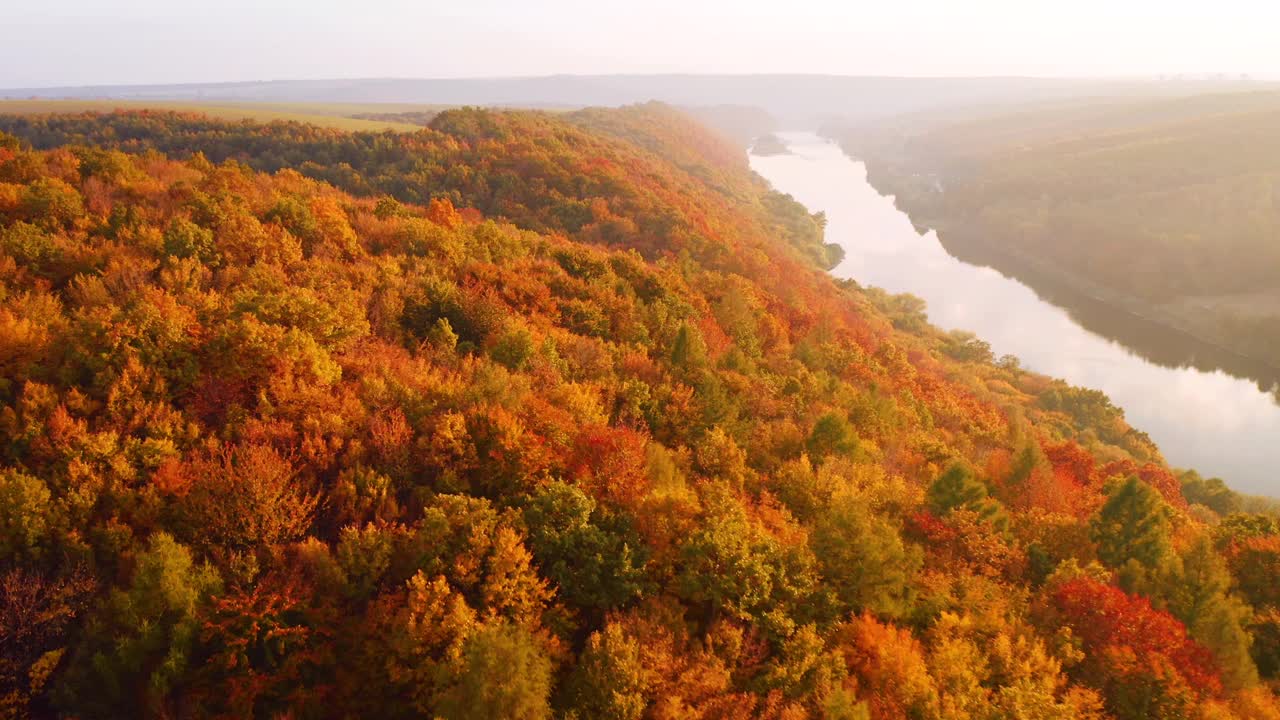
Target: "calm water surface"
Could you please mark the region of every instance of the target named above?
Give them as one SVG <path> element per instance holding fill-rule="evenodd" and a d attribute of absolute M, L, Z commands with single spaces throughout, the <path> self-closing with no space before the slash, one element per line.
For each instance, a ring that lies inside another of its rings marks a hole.
<path fill-rule="evenodd" d="M 970 330 L 989 343 L 995 355 L 1016 355 L 1025 367 L 1081 386 L 1100 389 L 1125 411 L 1129 423 L 1153 437 L 1171 464 L 1224 478 L 1235 490 L 1280 496 L 1280 409 L 1273 396 L 1251 381 L 1217 371 L 1162 366 L 1144 359 L 1122 345 L 1082 328 L 1064 309 L 1040 299 L 1030 288 L 989 268 L 967 264 L 949 255 L 933 232 L 918 234 L 907 216 L 867 183 L 864 165 L 844 155 L 837 146 L 811 133 L 786 133 L 792 154 L 751 158 L 752 167 L 781 191 L 789 193 L 813 211 L 824 211 L 828 219 L 827 240 L 842 245 L 847 257 L 833 274 L 897 293 L 910 293 L 927 300 L 929 320 L 942 328 Z"/>

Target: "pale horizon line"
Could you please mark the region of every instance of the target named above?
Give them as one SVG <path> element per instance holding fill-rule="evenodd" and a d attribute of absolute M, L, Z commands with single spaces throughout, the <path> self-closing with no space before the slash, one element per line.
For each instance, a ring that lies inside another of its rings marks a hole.
<path fill-rule="evenodd" d="M 1203 82 L 1272 83 L 1280 81 L 1280 75 L 1243 72 L 1176 72 L 1111 75 L 966 74 L 950 75 L 922 74 L 864 74 L 804 72 L 689 72 L 554 73 L 522 75 L 394 76 L 302 77 L 243 80 L 199 80 L 175 82 L 105 82 L 34 85 L 0 87 L 0 93 L 17 92 L 96 89 L 163 88 L 203 86 L 225 87 L 293 83 L 372 82 L 475 82 L 526 81 L 559 79 L 644 78 L 804 78 L 874 80 L 962 81 L 967 80 L 1021 80 L 1075 82 Z"/>

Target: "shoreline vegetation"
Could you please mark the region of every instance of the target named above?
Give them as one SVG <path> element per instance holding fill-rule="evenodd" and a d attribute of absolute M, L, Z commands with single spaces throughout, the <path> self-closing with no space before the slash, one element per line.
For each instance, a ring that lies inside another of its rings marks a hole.
<path fill-rule="evenodd" d="M 827 127 L 823 132 L 868 167 L 868 179 L 882 194 L 891 195 L 918 228 L 935 228 L 943 245 L 959 258 L 976 258 L 1040 291 L 1055 292 L 1073 306 L 1063 289 L 1222 350 L 1215 362 L 1255 380 L 1266 391 L 1276 390 L 1280 371 L 1280 259 L 1272 241 L 1278 229 L 1273 194 L 1280 148 L 1265 135 L 1280 117 L 1280 93 L 1245 93 L 1173 101 L 1070 106 L 1048 110 L 1004 111 L 977 118 L 919 117 L 875 127 Z M 1189 351 L 1186 363 L 1206 362 Z"/>
<path fill-rule="evenodd" d="M 755 139 L 752 144 L 750 150 L 752 154 L 763 156 L 774 156 L 792 154 L 788 144 L 777 135 L 772 133 L 761 136 Z"/>
<path fill-rule="evenodd" d="M 1210 318 L 1196 318 L 1175 315 L 1163 307 L 1100 285 L 1055 264 L 1043 261 L 992 239 L 987 234 L 965 227 L 963 220 L 943 220 L 920 209 L 928 204 L 913 202 L 912 190 L 894 184 L 883 172 L 874 172 L 868 164 L 868 181 L 883 195 L 893 197 L 897 207 L 908 215 L 919 234 L 935 231 L 941 244 L 956 258 L 971 263 L 990 267 L 1027 285 L 1040 296 L 1059 304 L 1085 327 L 1117 341 L 1148 360 L 1168 366 L 1189 366 L 1204 370 L 1222 369 L 1254 381 L 1265 391 L 1280 391 L 1280 361 L 1241 344 L 1232 342 Z M 1112 312 L 1121 313 L 1131 321 L 1163 330 L 1162 335 L 1171 338 L 1183 336 L 1184 353 L 1171 354 L 1154 349 L 1142 341 L 1129 338 L 1123 323 L 1098 322 L 1097 312 L 1081 315 L 1085 305 L 1100 307 Z M 848 156 L 860 162 L 869 163 L 867 159 L 842 146 Z"/>

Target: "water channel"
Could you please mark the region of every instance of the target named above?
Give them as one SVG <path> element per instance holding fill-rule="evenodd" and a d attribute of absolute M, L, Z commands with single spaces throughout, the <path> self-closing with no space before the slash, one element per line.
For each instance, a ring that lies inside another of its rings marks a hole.
<path fill-rule="evenodd" d="M 1280 404 L 1257 382 L 1219 370 L 1157 363 L 1126 345 L 1084 328 L 1069 311 L 1040 297 L 1029 287 L 990 268 L 963 262 L 949 254 L 932 230 L 922 236 L 890 197 L 883 196 L 868 183 L 863 164 L 845 155 L 838 146 L 812 133 L 783 133 L 790 153 L 751 157 L 752 167 L 781 191 L 790 194 L 813 211 L 827 213 L 827 241 L 840 244 L 847 254 L 833 274 L 897 293 L 910 293 L 926 300 L 929 321 L 947 330 L 969 330 L 990 344 L 995 355 L 1013 354 L 1029 369 L 1105 392 L 1135 427 L 1148 433 L 1174 467 L 1194 468 L 1207 477 L 1221 477 L 1234 489 L 1252 494 L 1280 495 Z M 1141 320 L 1098 309 L 1106 323 L 1120 325 L 1111 337 L 1149 337 L 1151 328 L 1139 327 Z M 1168 348 L 1165 354 L 1176 358 L 1191 348 Z"/>

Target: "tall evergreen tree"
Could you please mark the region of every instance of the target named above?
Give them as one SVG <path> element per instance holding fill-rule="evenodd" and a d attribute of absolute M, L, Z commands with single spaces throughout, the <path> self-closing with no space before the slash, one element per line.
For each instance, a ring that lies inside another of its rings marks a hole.
<path fill-rule="evenodd" d="M 939 516 L 943 516 L 954 510 L 963 509 L 974 511 L 985 521 L 1002 531 L 1007 529 L 1009 520 L 1003 506 L 995 499 L 989 497 L 986 485 L 973 475 L 972 470 L 963 464 L 957 463 L 949 468 L 930 485 L 927 494 L 927 499 L 930 509 Z"/>
<path fill-rule="evenodd" d="M 896 528 L 888 521 L 875 515 L 862 499 L 846 497 L 835 501 L 827 514 L 818 521 L 810 541 L 823 575 L 834 591 L 841 613 L 871 612 L 881 616 L 900 617 L 908 611 L 913 598 L 913 583 L 922 563 L 922 553 L 918 547 L 903 542 Z"/>
<path fill-rule="evenodd" d="M 830 455 L 851 455 L 858 449 L 858 438 L 853 428 L 845 416 L 836 412 L 829 412 L 819 418 L 806 442 L 806 447 L 812 460 L 816 462 Z"/>
<path fill-rule="evenodd" d="M 1180 556 L 1172 558 L 1164 565 L 1150 593 L 1167 610 L 1185 624 L 1193 637 L 1211 650 L 1220 665 L 1225 683 L 1234 689 L 1256 685 L 1259 673 L 1250 655 L 1251 639 L 1245 628 L 1252 614 L 1248 606 L 1236 596 L 1230 593 L 1232 579 L 1225 562 L 1207 536 L 1201 536 Z"/>
<path fill-rule="evenodd" d="M 1099 558 L 1110 567 L 1118 568 L 1133 560 L 1148 569 L 1156 568 L 1171 550 L 1169 511 L 1159 493 L 1134 475 L 1111 491 L 1108 499 L 1091 524 L 1091 537 L 1098 545 Z"/>

